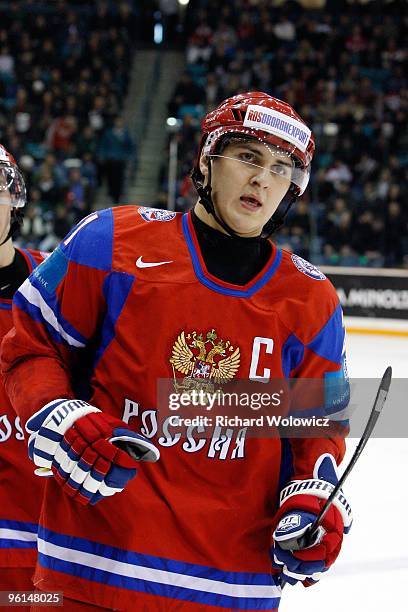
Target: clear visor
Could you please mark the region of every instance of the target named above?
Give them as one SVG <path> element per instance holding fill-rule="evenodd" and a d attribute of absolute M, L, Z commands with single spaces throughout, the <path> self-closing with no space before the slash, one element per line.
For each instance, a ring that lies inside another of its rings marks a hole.
<path fill-rule="evenodd" d="M 247 137 L 240 135 L 227 136 L 226 140 L 220 153 L 214 152 L 208 152 L 210 158 L 223 158 L 239 162 L 250 170 L 255 168 L 259 170 L 268 171 L 273 177 L 277 175 L 297 187 L 298 195 L 302 195 L 306 189 L 310 176 L 310 165 L 305 167 L 294 155 L 290 147 L 284 148 L 276 144 L 272 144 L 251 136 Z M 218 150 L 215 145 L 212 150 Z"/>
<path fill-rule="evenodd" d="M 3 162 L 0 162 L 0 205 L 6 205 L 17 208 L 24 207 L 26 203 L 26 189 L 24 179 L 17 167 L 11 164 Z"/>

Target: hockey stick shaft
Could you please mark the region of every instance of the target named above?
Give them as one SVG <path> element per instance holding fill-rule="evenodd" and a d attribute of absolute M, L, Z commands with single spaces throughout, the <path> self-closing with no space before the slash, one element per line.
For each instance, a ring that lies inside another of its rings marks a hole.
<path fill-rule="evenodd" d="M 347 467 L 325 503 L 319 514 L 306 533 L 300 538 L 294 538 L 285 542 L 281 542 L 280 546 L 286 550 L 300 550 L 312 545 L 317 534 L 320 526 L 325 516 L 357 461 L 369 439 L 380 415 L 388 394 L 391 382 L 392 374 L 392 368 L 388 366 L 382 377 L 370 416 L 361 438 Z"/>
<path fill-rule="evenodd" d="M 370 416 L 362 436 L 352 457 L 348 465 L 316 519 L 310 529 L 310 541 L 313 541 L 319 527 L 333 502 L 353 468 L 370 438 L 381 412 L 387 397 L 391 382 L 392 374 L 392 368 L 388 366 L 382 377 Z"/>

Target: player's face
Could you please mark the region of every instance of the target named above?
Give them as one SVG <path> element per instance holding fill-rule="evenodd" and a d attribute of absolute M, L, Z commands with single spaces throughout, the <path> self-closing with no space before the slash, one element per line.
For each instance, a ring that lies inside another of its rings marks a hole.
<path fill-rule="evenodd" d="M 258 236 L 261 232 L 263 227 L 271 217 L 291 185 L 292 163 L 291 158 L 281 153 L 274 146 L 267 146 L 258 141 L 240 142 L 228 144 L 220 155 L 212 157 L 212 172 L 211 176 L 212 196 L 215 206 L 226 223 L 238 234 L 244 237 Z M 208 168 L 204 163 L 202 170 L 207 179 L 208 173 Z"/>

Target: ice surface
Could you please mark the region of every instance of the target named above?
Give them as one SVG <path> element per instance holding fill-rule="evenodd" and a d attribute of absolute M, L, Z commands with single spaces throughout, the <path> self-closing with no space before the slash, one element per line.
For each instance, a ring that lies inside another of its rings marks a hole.
<path fill-rule="evenodd" d="M 352 505 L 354 516 L 354 524 L 344 542 L 341 554 L 335 565 L 317 585 L 309 588 L 287 585 L 284 590 L 279 612 L 407 612 L 408 605 L 408 439 L 370 439 L 347 482 L 345 492 Z M 391 364 L 394 377 L 408 378 L 408 338 L 388 336 L 349 334 L 347 342 L 348 362 L 350 377 L 371 377 L 380 379 L 386 367 Z M 347 463 L 358 440 L 349 440 L 345 463 Z M 380 418 L 387 418 L 386 404 Z M 408 397 L 406 403 L 401 409 L 408 410 Z"/>

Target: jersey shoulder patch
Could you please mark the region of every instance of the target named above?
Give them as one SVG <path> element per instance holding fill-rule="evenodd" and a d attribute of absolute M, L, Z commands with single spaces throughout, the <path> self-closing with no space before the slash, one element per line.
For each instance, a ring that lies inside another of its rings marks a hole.
<path fill-rule="evenodd" d="M 67 271 L 68 265 L 68 259 L 59 246 L 37 267 L 33 270 L 32 275 L 41 288 L 51 295 L 55 292 L 58 285 L 64 277 Z"/>
<path fill-rule="evenodd" d="M 173 220 L 176 216 L 176 212 L 160 209 L 152 208 L 141 206 L 137 207 L 137 211 L 143 220 L 147 222 L 156 222 L 154 221 L 163 222 L 167 222 Z"/>
<path fill-rule="evenodd" d="M 315 266 L 306 260 L 296 254 L 292 254 L 291 259 L 296 268 L 302 273 L 311 278 L 318 281 L 326 280 L 326 276 Z"/>

